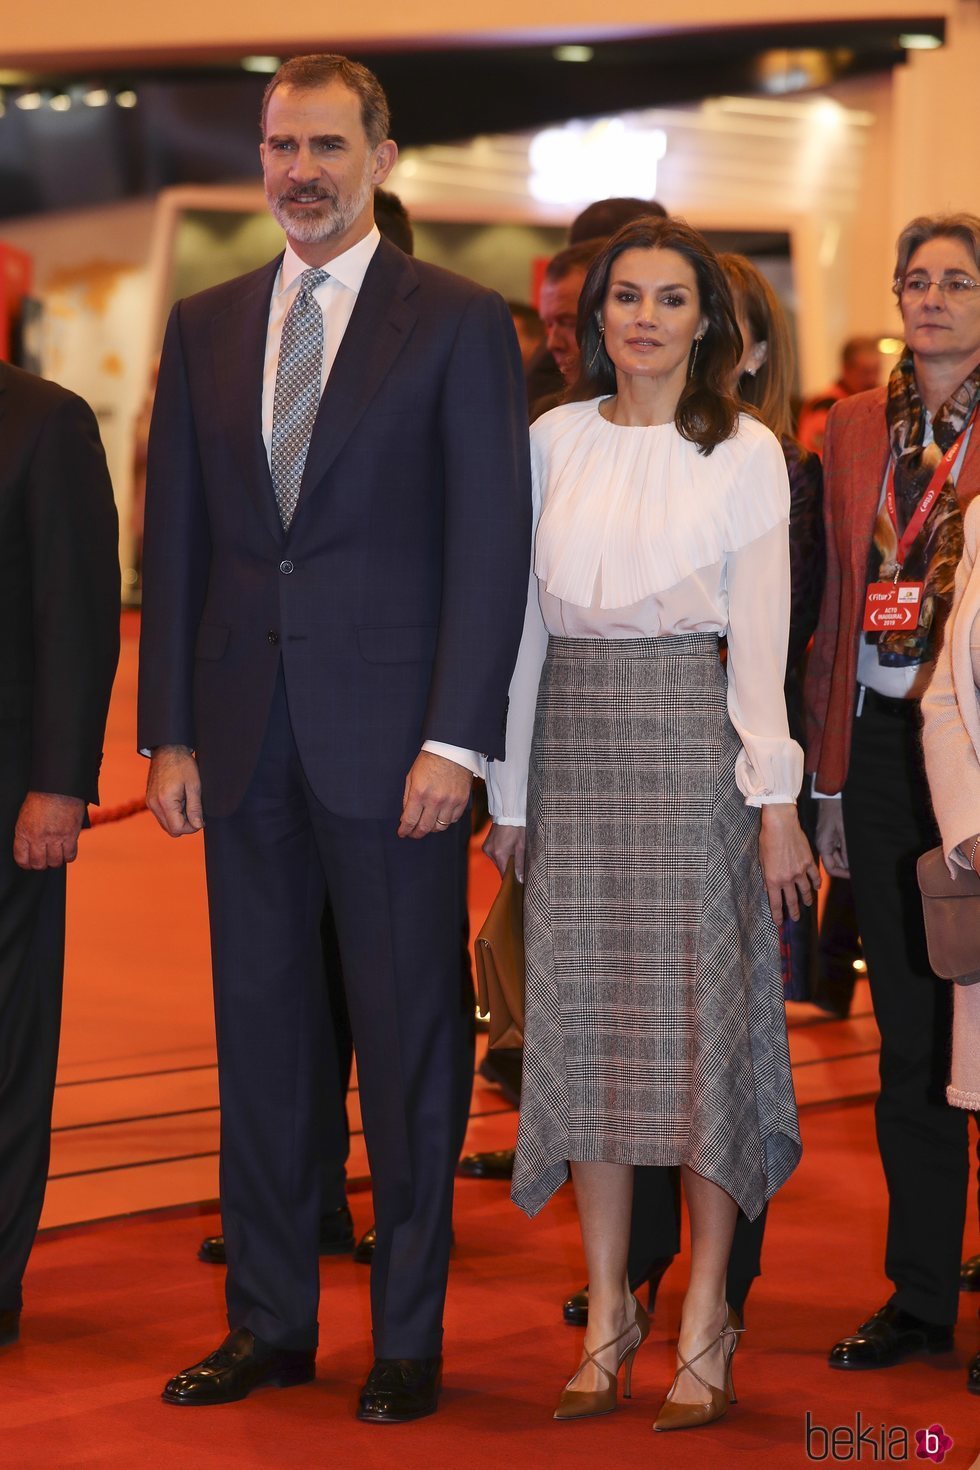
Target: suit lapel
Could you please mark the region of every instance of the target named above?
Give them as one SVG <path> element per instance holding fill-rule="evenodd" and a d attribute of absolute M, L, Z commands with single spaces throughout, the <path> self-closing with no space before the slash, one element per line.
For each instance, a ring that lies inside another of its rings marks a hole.
<path fill-rule="evenodd" d="M 297 510 L 298 517 L 318 482 L 326 475 L 407 341 L 418 312 L 405 300 L 417 286 L 418 278 L 412 261 L 382 238 L 368 268 L 325 388 L 311 437 Z"/>
<path fill-rule="evenodd" d="M 268 461 L 261 433 L 263 377 L 271 293 L 281 260 L 279 256 L 251 277 L 234 303 L 212 321 L 212 341 L 217 397 L 223 422 L 244 482 L 264 523 L 277 542 L 283 538 Z"/>

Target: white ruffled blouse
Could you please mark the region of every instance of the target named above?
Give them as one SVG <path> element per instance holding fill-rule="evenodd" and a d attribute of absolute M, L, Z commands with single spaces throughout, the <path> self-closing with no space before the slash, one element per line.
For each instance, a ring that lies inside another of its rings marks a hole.
<path fill-rule="evenodd" d="M 705 457 L 670 424 L 646 427 L 618 426 L 601 417 L 598 399 L 555 407 L 531 427 L 534 552 L 523 638 L 510 690 L 506 760 L 485 763 L 491 815 L 502 824 L 523 824 L 534 706 L 549 634 L 578 638 L 630 638 L 712 631 L 727 636 L 728 710 L 743 747 L 736 766 L 737 784 L 749 805 L 795 801 L 802 779 L 803 753 L 789 733 L 783 689 L 790 614 L 789 483 L 783 452 L 775 436 L 753 417 L 741 414 L 736 434 Z"/>

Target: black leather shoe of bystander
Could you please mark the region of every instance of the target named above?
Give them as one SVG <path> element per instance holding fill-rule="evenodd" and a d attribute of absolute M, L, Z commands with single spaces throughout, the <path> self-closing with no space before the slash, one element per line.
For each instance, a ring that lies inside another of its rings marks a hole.
<path fill-rule="evenodd" d="M 858 1328 L 857 1332 L 837 1343 L 829 1355 L 829 1365 L 836 1369 L 861 1370 L 892 1367 L 918 1354 L 931 1354 L 949 1351 L 953 1346 L 953 1327 L 930 1323 L 901 1309 L 889 1302 Z"/>

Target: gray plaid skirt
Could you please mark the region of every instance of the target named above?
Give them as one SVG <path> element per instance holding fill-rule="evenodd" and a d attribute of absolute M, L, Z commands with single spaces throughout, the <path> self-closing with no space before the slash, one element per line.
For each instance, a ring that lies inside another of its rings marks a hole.
<path fill-rule="evenodd" d="M 714 634 L 621 640 L 550 638 L 539 690 L 529 772 L 525 933 L 527 957 L 526 1022 L 520 1122 L 511 1197 L 533 1216 L 567 1178 L 569 1160 L 689 1167 L 722 1186 L 752 1219 L 795 1168 L 801 1149 L 788 1052 L 777 934 L 769 909 L 758 856 L 759 811 L 747 807 L 734 779 L 740 743 L 728 715 L 725 676 Z"/>

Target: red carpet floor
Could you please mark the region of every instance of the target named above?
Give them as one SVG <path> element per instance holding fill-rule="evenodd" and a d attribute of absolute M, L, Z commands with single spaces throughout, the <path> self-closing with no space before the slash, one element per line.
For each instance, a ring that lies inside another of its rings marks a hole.
<path fill-rule="evenodd" d="M 530 1224 L 509 1204 L 505 1185 L 460 1181 L 457 1195 L 455 1256 L 447 1321 L 446 1386 L 439 1415 L 404 1427 L 364 1426 L 352 1418 L 357 1389 L 369 1362 L 367 1272 L 347 1260 L 324 1261 L 318 1380 L 303 1388 L 258 1393 L 242 1404 L 207 1410 L 172 1409 L 157 1398 L 165 1377 L 215 1345 L 223 1334 L 222 1271 L 197 1263 L 194 1249 L 214 1216 L 150 1216 L 49 1234 L 38 1242 L 29 1272 L 22 1343 L 0 1353 L 0 1466 L 129 1470 L 136 1466 L 215 1467 L 388 1467 L 463 1470 L 556 1466 L 791 1467 L 807 1465 L 806 1415 L 827 1428 L 872 1424 L 876 1436 L 905 1427 L 911 1440 L 910 1458 L 879 1463 L 915 1463 L 913 1431 L 939 1422 L 955 1442 L 946 1466 L 971 1466 L 980 1451 L 980 1401 L 964 1392 L 965 1364 L 980 1345 L 975 1298 L 963 1296 L 958 1353 L 876 1374 L 844 1375 L 824 1366 L 827 1347 L 881 1301 L 882 1197 L 870 1109 L 861 1104 L 810 1111 L 804 1118 L 806 1160 L 771 1209 L 764 1277 L 749 1300 L 749 1330 L 735 1363 L 740 1404 L 716 1427 L 661 1437 L 651 1434 L 652 1419 L 671 1372 L 671 1338 L 676 1330 L 686 1264 L 680 1260 L 665 1279 L 652 1337 L 637 1359 L 633 1401 L 609 1418 L 559 1426 L 549 1418 L 564 1378 L 574 1368 L 581 1336 L 558 1321 L 561 1297 L 581 1280 L 580 1256 L 571 1197 L 566 1190 Z M 359 1228 L 368 1224 L 369 1196 L 353 1199 Z M 875 1463 L 866 1446 L 861 1463 Z"/>

